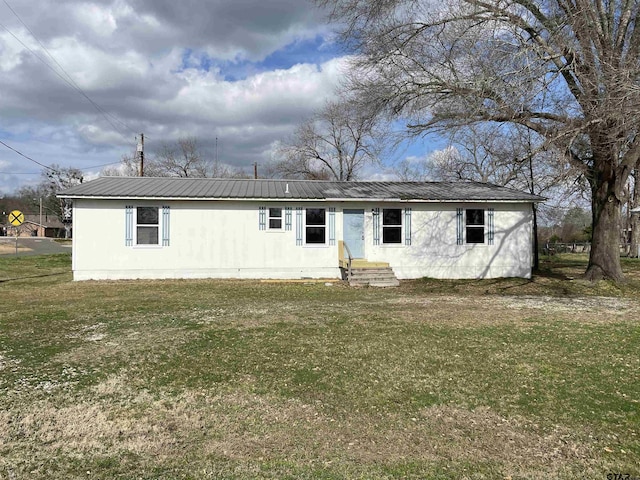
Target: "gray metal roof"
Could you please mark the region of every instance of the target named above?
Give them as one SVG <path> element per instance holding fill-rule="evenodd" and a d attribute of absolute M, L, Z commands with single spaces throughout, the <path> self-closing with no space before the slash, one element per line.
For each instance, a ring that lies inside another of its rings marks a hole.
<path fill-rule="evenodd" d="M 544 200 L 542 197 L 495 185 L 473 182 L 351 182 L 261 179 L 221 179 L 162 177 L 102 177 L 57 193 L 62 198 L 157 199 L 187 199 L 210 200 L 230 199 L 253 200 L 368 200 L 425 201 L 501 201 L 536 202 Z"/>

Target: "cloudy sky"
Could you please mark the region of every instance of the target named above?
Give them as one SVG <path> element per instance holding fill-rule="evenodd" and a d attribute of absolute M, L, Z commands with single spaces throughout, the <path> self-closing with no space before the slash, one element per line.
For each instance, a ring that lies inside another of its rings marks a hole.
<path fill-rule="evenodd" d="M 219 161 L 251 172 L 253 163 L 267 164 L 275 142 L 290 134 L 298 123 L 323 104 L 345 71 L 345 59 L 339 46 L 334 43 L 322 11 L 302 0 L 93 0 L 0 0 L 0 141 L 39 162 L 80 168 L 91 175 L 136 149 L 136 134 L 145 133 L 145 152 L 150 156 L 162 143 L 186 136 L 196 137 L 205 151 L 213 152 L 217 137 Z M 0 195 L 12 193 L 17 187 L 38 181 L 41 168 L 0 143 Z"/>

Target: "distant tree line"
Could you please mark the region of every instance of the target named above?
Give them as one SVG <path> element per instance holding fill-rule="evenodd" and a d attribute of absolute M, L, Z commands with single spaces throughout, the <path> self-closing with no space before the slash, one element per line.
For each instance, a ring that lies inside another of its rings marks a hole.
<path fill-rule="evenodd" d="M 181 137 L 174 142 L 161 144 L 157 151 L 152 155 L 144 156 L 144 176 L 154 177 L 229 178 L 247 178 L 248 176 L 242 169 L 234 168 L 221 164 L 217 158 L 202 149 L 196 137 Z M 135 153 L 130 155 L 124 155 L 121 159 L 120 165 L 102 170 L 102 176 L 140 176 L 140 156 Z"/>

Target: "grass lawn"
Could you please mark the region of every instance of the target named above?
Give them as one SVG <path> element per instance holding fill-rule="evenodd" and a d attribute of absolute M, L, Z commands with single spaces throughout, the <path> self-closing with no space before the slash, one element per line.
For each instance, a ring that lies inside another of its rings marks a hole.
<path fill-rule="evenodd" d="M 640 477 L 640 261 L 624 260 L 629 282 L 619 286 L 604 281 L 594 285 L 578 280 L 587 259 L 577 256 L 554 257 L 532 281 L 517 279 L 474 281 L 412 280 L 395 289 L 354 289 L 339 285 L 237 281 L 155 281 L 71 282 L 69 255 L 0 258 L 0 479 L 99 478 L 103 479 L 244 478 L 332 478 L 606 479 L 609 473 Z"/>

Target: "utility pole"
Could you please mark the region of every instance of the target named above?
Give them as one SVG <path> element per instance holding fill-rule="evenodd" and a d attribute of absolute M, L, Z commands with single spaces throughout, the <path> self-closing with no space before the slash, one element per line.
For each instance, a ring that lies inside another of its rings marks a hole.
<path fill-rule="evenodd" d="M 42 196 L 40 196 L 39 201 L 39 220 L 40 230 L 42 234 L 42 236 L 46 236 L 45 234 L 46 232 L 43 226 L 42 221 L 42 207 L 43 209 L 42 200 Z"/>
<path fill-rule="evenodd" d="M 142 177 L 144 176 L 144 135 L 142 132 L 140 135 L 140 143 L 138 143 L 137 150 L 139 154 L 140 159 L 139 172 L 139 176 Z"/>
<path fill-rule="evenodd" d="M 256 162 L 254 162 L 254 179 L 258 179 L 258 163 Z"/>

